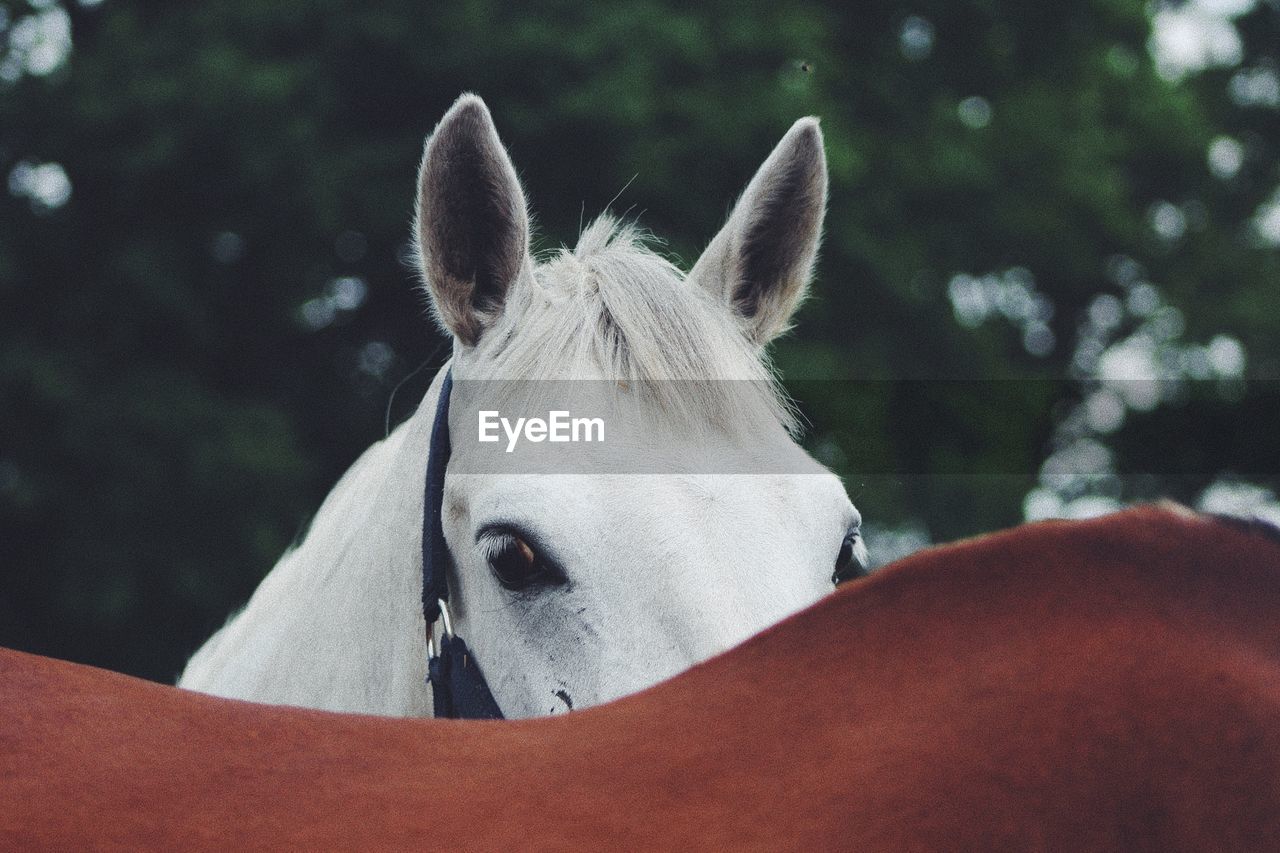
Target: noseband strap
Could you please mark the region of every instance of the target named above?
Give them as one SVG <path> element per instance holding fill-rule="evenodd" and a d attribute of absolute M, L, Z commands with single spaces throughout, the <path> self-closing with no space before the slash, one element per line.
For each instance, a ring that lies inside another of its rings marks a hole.
<path fill-rule="evenodd" d="M 449 425 L 449 407 L 453 383 L 451 369 L 445 373 L 433 422 L 426 473 L 422 547 L 423 584 L 422 597 L 428 652 L 428 680 L 432 687 L 434 716 L 442 718 L 503 719 L 502 714 L 475 659 L 462 639 L 453 631 L 447 608 L 449 593 L 447 577 L 450 556 L 443 532 L 443 504 L 445 475 L 451 452 Z M 443 615 L 444 624 L 439 645 L 434 642 L 435 625 Z"/>

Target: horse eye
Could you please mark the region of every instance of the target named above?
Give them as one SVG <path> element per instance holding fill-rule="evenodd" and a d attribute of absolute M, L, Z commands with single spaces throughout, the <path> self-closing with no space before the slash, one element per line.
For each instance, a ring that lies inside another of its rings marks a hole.
<path fill-rule="evenodd" d="M 858 547 L 860 543 L 860 535 L 858 531 L 851 531 L 844 539 L 838 552 L 832 577 L 832 583 L 837 586 L 847 581 L 867 576 L 869 570 L 862 555 L 863 551 Z"/>
<path fill-rule="evenodd" d="M 490 555 L 489 560 L 492 571 L 503 587 L 513 591 L 523 590 L 541 581 L 555 580 L 558 576 L 524 539 L 510 534 Z"/>

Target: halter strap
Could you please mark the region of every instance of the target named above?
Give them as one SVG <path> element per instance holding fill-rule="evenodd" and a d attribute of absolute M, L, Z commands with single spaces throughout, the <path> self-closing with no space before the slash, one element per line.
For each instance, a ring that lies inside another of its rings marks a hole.
<path fill-rule="evenodd" d="M 442 507 L 445 475 L 451 452 L 451 442 L 448 424 L 452 384 L 452 375 L 450 367 L 444 377 L 433 421 L 426 472 L 422 545 L 423 551 L 423 576 L 422 605 L 428 628 L 432 627 L 440 615 L 441 602 L 447 602 L 449 595 L 447 577 L 449 554 L 443 531 Z"/>
<path fill-rule="evenodd" d="M 423 583 L 422 600 L 428 650 L 428 681 L 432 687 L 434 715 L 439 718 L 503 719 L 502 714 L 485 680 L 477 662 L 462 639 L 453 631 L 447 613 L 449 593 L 447 577 L 450 557 L 443 530 L 443 503 L 445 475 L 451 452 L 449 428 L 449 407 L 453 382 L 450 367 L 443 380 L 431 431 L 425 484 L 422 548 Z M 433 641 L 435 625 L 443 613 L 445 624 L 438 647 Z"/>

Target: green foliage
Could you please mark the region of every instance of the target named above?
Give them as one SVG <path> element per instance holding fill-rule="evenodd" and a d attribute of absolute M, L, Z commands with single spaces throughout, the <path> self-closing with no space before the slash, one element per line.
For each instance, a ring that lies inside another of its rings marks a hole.
<path fill-rule="evenodd" d="M 814 296 L 775 355 L 812 422 L 811 448 L 845 475 L 865 517 L 878 526 L 914 523 L 943 539 L 1017 522 L 1067 409 L 1083 394 L 1073 365 L 1083 319 L 1099 294 L 1128 295 L 1110 269 L 1131 258 L 1185 318 L 1187 342 L 1226 332 L 1241 340 L 1256 374 L 1280 374 L 1278 253 L 1248 237 L 1251 217 L 1276 187 L 1280 110 L 1224 98 L 1235 69 L 1210 70 L 1175 84 L 1158 75 L 1147 51 L 1148 17 L 1140 0 L 1099 0 L 1067 6 L 990 0 L 915 3 L 753 2 L 459 2 L 155 3 L 108 0 L 96 6 L 67 2 L 74 48 L 59 68 L 0 83 L 0 174 L 26 164 L 59 163 L 72 183 L 71 199 L 46 209 L 16 190 L 0 197 L 0 643 L 170 679 L 190 651 L 253 589 L 355 455 L 381 435 L 391 387 L 438 348 L 406 257 L 416 166 L 426 132 L 462 90 L 486 97 L 535 207 L 541 250 L 573 242 L 583 220 L 610 205 L 638 216 L 687 265 L 712 235 L 753 170 L 797 116 L 822 115 L 833 179 L 827 235 Z M 1244 452 L 1216 438 L 1239 410 L 1216 397 L 1141 416 L 1107 439 L 1117 456 L 1142 470 L 1193 473 L 1183 480 L 1143 480 L 1146 489 L 1190 498 L 1220 471 L 1269 474 L 1280 411 L 1250 397 Z M 1029 353 L 1018 325 L 999 318 L 960 324 L 948 290 L 956 274 L 1001 275 L 1013 269 L 1052 304 L 1052 350 Z M 1262 3 L 1239 21 L 1246 68 L 1280 60 L 1277 7 Z M 1245 165 L 1229 180 L 1211 174 L 1205 151 L 1222 134 L 1243 141 Z M 1165 240 L 1152 231 L 1152 207 L 1165 201 L 1184 211 L 1185 233 Z M 402 416 L 423 392 L 425 372 L 406 385 L 394 409 Z M 3 2 L 8 26 L 50 5 Z M 909 43 L 910 14 L 932 29 L 928 44 Z"/>

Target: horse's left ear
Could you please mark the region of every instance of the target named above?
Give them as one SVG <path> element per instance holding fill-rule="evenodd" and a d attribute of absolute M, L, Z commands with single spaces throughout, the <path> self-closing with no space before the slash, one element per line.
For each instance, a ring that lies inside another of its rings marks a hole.
<path fill-rule="evenodd" d="M 529 264 L 529 226 L 525 199 L 513 166 L 483 101 L 475 94 L 464 94 L 455 102 L 428 140 L 418 180 L 417 234 L 422 266 L 436 315 L 445 329 L 466 345 L 475 345 L 501 312 L 509 289 Z"/>
<path fill-rule="evenodd" d="M 762 347 L 789 327 L 790 318 L 805 295 L 817 256 L 827 196 L 827 169 L 822 136 L 817 119 L 809 116 L 796 122 L 756 173 L 719 234 L 709 244 L 688 277 L 727 302 L 739 318 L 748 337 Z"/>

